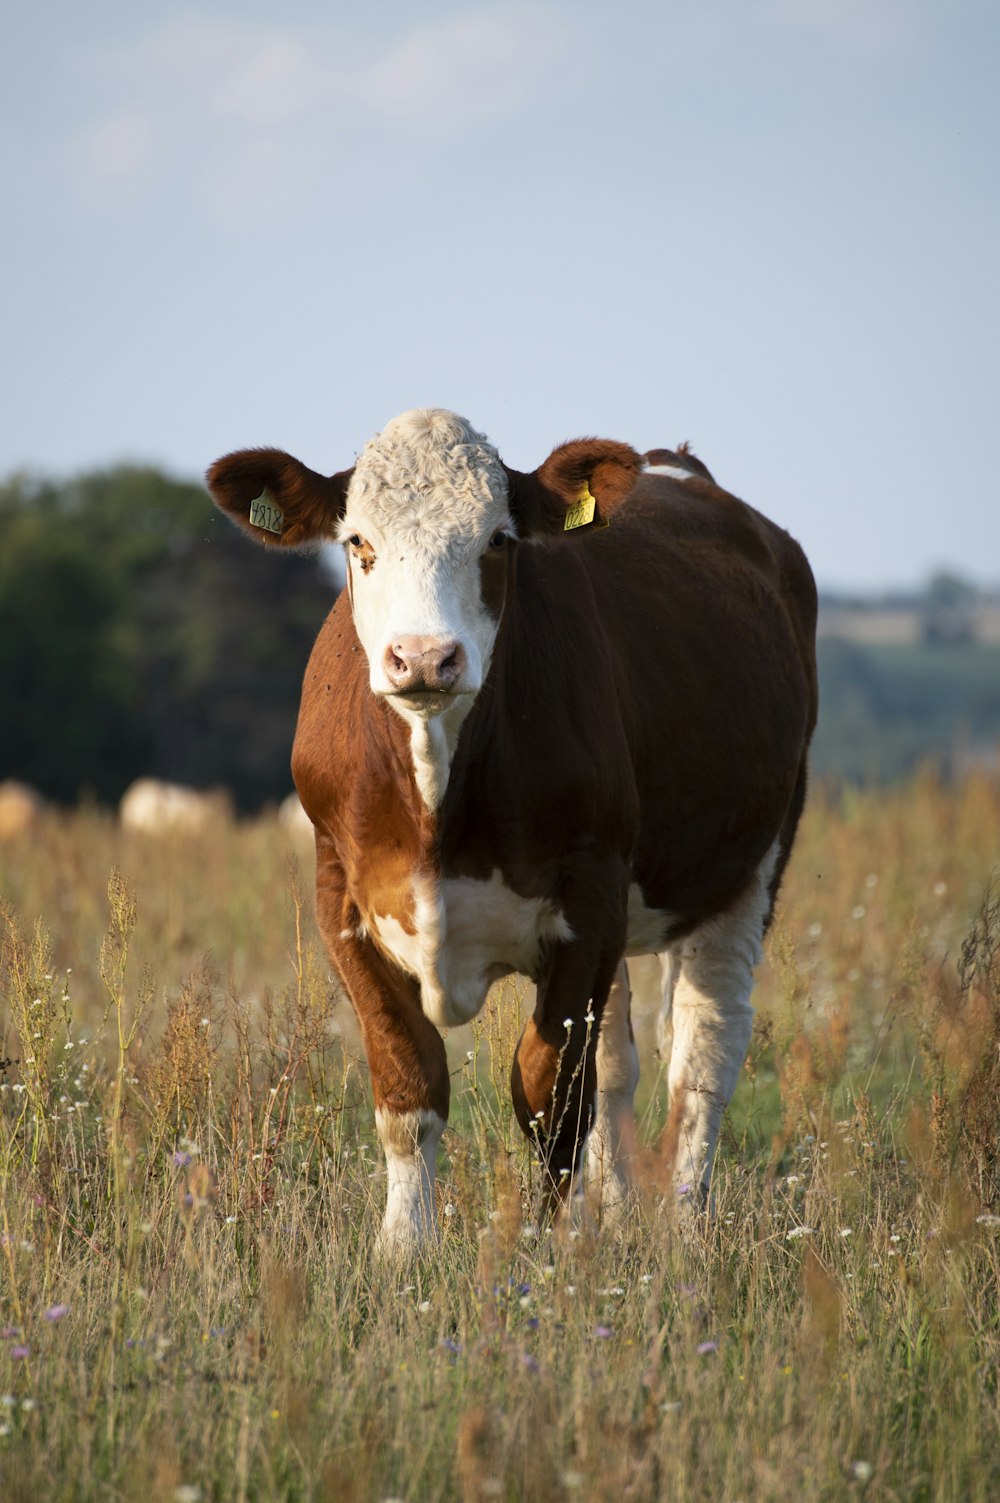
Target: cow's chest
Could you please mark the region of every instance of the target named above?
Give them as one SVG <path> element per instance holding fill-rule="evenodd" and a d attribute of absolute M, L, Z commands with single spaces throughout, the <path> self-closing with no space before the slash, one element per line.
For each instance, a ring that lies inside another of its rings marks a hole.
<path fill-rule="evenodd" d="M 420 982 L 423 1012 L 438 1026 L 455 1026 L 469 1021 L 480 1011 L 492 982 L 512 972 L 535 976 L 543 942 L 571 938 L 570 928 L 558 908 L 546 898 L 522 898 L 505 884 L 498 870 L 489 879 L 455 878 L 437 880 L 419 876 L 413 884 L 413 916 L 404 923 L 390 913 L 368 912 L 365 922 L 377 944 L 391 959 Z"/>

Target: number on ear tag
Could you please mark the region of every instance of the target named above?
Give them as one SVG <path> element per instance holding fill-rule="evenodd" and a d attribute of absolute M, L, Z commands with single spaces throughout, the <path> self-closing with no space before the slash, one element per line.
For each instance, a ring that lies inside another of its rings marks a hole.
<path fill-rule="evenodd" d="M 594 523 L 595 519 L 597 503 L 589 488 L 589 484 L 585 483 L 574 505 L 567 511 L 564 526 L 566 531 L 584 527 Z M 603 520 L 597 520 L 596 527 L 606 527 L 610 524 Z"/>
<path fill-rule="evenodd" d="M 284 514 L 273 502 L 266 488 L 260 496 L 250 502 L 249 518 L 251 525 L 279 535 L 283 530 L 284 524 Z"/>

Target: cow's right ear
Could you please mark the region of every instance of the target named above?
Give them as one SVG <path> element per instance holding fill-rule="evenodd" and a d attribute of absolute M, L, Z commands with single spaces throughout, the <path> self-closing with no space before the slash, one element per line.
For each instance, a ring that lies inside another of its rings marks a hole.
<path fill-rule="evenodd" d="M 234 452 L 216 461 L 207 472 L 206 483 L 218 507 L 259 542 L 272 546 L 293 547 L 331 539 L 345 511 L 348 485 L 354 469 L 339 472 L 329 477 L 322 476 L 281 450 L 260 448 Z"/>

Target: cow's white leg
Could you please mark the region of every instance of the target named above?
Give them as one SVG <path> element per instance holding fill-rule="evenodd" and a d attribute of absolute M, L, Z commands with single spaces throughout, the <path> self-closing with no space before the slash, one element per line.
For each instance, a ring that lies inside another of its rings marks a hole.
<path fill-rule="evenodd" d="M 376 1127 L 385 1154 L 387 1170 L 387 1203 L 378 1245 L 379 1252 L 414 1252 L 436 1236 L 435 1185 L 436 1153 L 446 1123 L 432 1110 L 420 1110 L 397 1114 L 383 1110 L 376 1112 Z"/>
<path fill-rule="evenodd" d="M 732 1096 L 750 1042 L 753 1012 L 750 1001 L 769 902 L 768 886 L 777 852 L 773 847 L 744 891 L 728 911 L 707 921 L 674 948 L 678 967 L 673 999 L 673 1041 L 668 1079 L 671 1099 L 671 1120 L 678 1137 L 674 1174 L 677 1192 L 695 1204 L 707 1195 L 714 1153 L 724 1110 Z"/>
<path fill-rule="evenodd" d="M 629 1189 L 628 1155 L 634 1131 L 633 1099 L 639 1078 L 639 1061 L 630 1020 L 630 988 L 626 966 L 623 960 L 619 966 L 602 1015 L 596 1052 L 597 1096 L 596 1115 L 588 1141 L 585 1176 L 587 1189 L 599 1198 L 604 1218 L 617 1214 L 622 1208 Z"/>
<path fill-rule="evenodd" d="M 657 1051 L 661 1061 L 666 1062 L 670 1059 L 672 1036 L 672 1012 L 674 995 L 680 967 L 679 957 L 672 948 L 659 954 L 662 986 L 662 999 L 656 1027 Z"/>

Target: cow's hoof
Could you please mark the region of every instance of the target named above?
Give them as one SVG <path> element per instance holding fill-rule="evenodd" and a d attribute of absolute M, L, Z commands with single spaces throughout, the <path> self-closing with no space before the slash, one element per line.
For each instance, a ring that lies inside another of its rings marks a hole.
<path fill-rule="evenodd" d="M 388 1226 L 383 1223 L 375 1243 L 374 1253 L 377 1260 L 384 1265 L 404 1265 L 412 1263 L 433 1250 L 437 1245 L 439 1240 L 436 1227 L 428 1229 L 408 1223 L 398 1224 Z"/>
<path fill-rule="evenodd" d="M 673 1207 L 677 1228 L 683 1242 L 694 1245 L 702 1242 L 711 1221 L 711 1201 L 708 1185 L 680 1183 L 674 1187 L 674 1202 Z"/>

